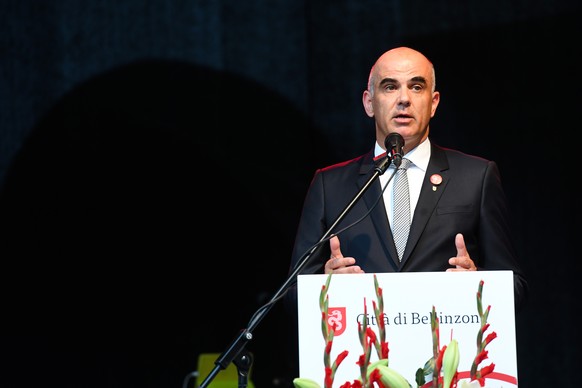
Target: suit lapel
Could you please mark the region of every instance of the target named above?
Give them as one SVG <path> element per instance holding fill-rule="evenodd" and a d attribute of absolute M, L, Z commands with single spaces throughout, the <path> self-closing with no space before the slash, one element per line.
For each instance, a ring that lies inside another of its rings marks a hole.
<path fill-rule="evenodd" d="M 432 144 L 431 147 L 431 155 L 425 176 L 422 184 L 419 198 L 412 221 L 409 237 L 403 257 L 402 264 L 406 262 L 414 248 L 418 242 L 447 184 L 449 179 L 448 172 L 449 165 L 444 150 Z M 442 179 L 441 185 L 434 185 L 431 181 L 432 175 L 439 175 Z"/>
<path fill-rule="evenodd" d="M 384 202 L 381 190 L 381 184 L 379 179 L 377 179 L 368 189 L 363 198 L 366 204 L 368 210 L 374 206 L 375 202 L 380 198 L 374 209 L 371 211 L 370 216 L 379 240 L 382 244 L 383 248 L 383 252 L 377 255 L 384 255 L 397 272 L 399 265 L 397 253 L 390 227 L 388 223 L 388 219 Z M 363 160 L 360 170 L 360 176 L 358 180 L 358 184 L 359 188 L 363 187 L 371 175 L 371 170 L 374 166 L 372 157 L 373 153 L 371 151 Z"/>

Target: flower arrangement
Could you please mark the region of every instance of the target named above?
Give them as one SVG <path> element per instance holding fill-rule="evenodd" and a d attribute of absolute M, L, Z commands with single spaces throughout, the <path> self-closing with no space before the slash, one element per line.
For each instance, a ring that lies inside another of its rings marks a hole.
<path fill-rule="evenodd" d="M 386 339 L 386 328 L 382 317 L 384 313 L 384 307 L 382 289 L 379 285 L 375 274 L 374 281 L 376 300 L 372 301 L 374 314 L 378 323 L 378 334 L 367 325 L 367 320 L 358 323 L 358 333 L 363 352 L 359 357 L 357 362 L 360 372 L 360 376 L 351 382 L 346 382 L 338 388 L 411 388 L 412 386 L 401 374 L 389 367 L 389 345 Z M 458 343 L 453 337 L 447 345 L 440 346 L 439 322 L 434 305 L 431 313 L 432 355 L 421 369 L 416 370 L 415 379 L 418 388 L 457 388 L 459 380 L 458 366 L 460 359 Z M 477 295 L 477 308 L 481 324 L 477 334 L 477 352 L 472 364 L 470 372 L 470 382 L 463 381 L 461 388 L 476 387 L 473 383 L 478 383 L 480 387 L 484 387 L 487 376 L 491 374 L 496 366 L 492 363 L 486 366 L 481 366 L 482 362 L 489 357 L 486 347 L 498 335 L 494 332 L 484 336 L 490 325 L 487 321 L 491 306 L 484 310 L 482 304 L 482 294 L 484 281 L 480 280 Z M 322 318 L 321 329 L 325 343 L 324 354 L 324 365 L 325 371 L 324 388 L 333 388 L 336 371 L 348 354 L 347 350 L 338 354 L 333 362 L 331 355 L 336 323 L 328 324 L 329 287 L 332 275 L 330 274 L 320 292 L 319 304 Z M 294 378 L 293 383 L 296 388 L 321 388 L 317 382 L 307 378 Z M 364 298 L 364 314 L 367 314 L 367 306 Z M 372 362 L 372 356 L 375 352 L 378 360 Z"/>

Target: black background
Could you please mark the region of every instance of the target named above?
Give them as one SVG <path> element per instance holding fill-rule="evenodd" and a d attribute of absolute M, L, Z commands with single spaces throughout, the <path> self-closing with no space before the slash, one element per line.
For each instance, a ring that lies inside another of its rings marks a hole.
<path fill-rule="evenodd" d="M 270 298 L 284 281 L 303 197 L 315 168 L 357 156 L 373 146 L 374 130 L 360 103 L 370 67 L 382 52 L 396 45 L 409 45 L 422 51 L 434 62 L 442 101 L 430 129 L 433 142 L 498 161 L 512 210 L 518 250 L 531 285 L 530 304 L 517 317 L 518 360 L 520 387 L 572 386 L 577 380 L 580 334 L 576 327 L 576 243 L 580 205 L 574 186 L 579 174 L 575 166 L 580 98 L 580 8 L 575 1 L 530 2 L 374 1 L 218 1 L 214 2 L 68 1 L 8 1 L 0 3 L 0 240 L 0 297 L 2 316 L 0 339 L 0 387 L 179 387 L 196 365 L 199 353 L 222 352 L 246 325 L 253 312 Z M 286 386 L 294 374 L 293 325 L 279 304 L 261 322 L 249 347 L 255 356 L 253 380 L 258 387 Z"/>

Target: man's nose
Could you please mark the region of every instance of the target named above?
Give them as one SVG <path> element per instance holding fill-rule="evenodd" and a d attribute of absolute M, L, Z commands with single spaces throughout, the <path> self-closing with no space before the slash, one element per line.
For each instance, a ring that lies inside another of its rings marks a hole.
<path fill-rule="evenodd" d="M 400 91 L 399 95 L 399 99 L 398 101 L 399 105 L 408 106 L 409 106 L 410 102 L 410 97 L 409 92 L 406 88 L 402 88 Z"/>

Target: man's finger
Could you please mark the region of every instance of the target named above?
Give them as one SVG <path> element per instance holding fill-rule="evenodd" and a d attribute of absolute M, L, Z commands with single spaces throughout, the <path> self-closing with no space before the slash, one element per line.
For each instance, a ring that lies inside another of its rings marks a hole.
<path fill-rule="evenodd" d="M 464 240 L 464 239 L 463 235 L 459 233 L 455 237 L 455 244 L 457 251 L 457 255 L 455 256 L 459 257 L 468 256 L 468 254 Z"/>
<path fill-rule="evenodd" d="M 330 240 L 330 243 L 331 257 L 342 257 L 339 238 L 337 236 L 333 236 Z"/>

